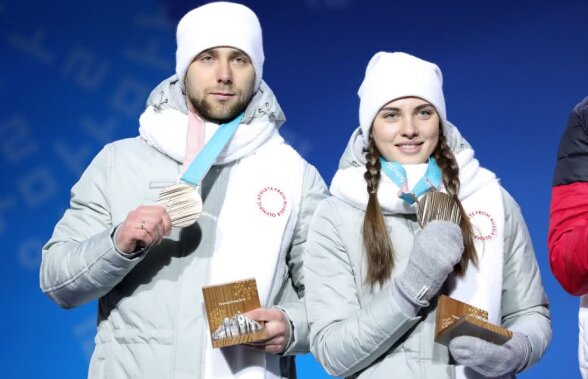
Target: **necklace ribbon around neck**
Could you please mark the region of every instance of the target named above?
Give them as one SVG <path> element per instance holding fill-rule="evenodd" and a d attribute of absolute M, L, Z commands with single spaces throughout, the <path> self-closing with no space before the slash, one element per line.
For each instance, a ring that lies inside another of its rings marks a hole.
<path fill-rule="evenodd" d="M 199 185 L 210 169 L 219 155 L 235 133 L 243 118 L 244 112 L 231 121 L 225 124 L 221 124 L 210 140 L 204 146 L 190 164 L 181 177 L 180 182 L 171 186 L 164 188 L 160 193 L 158 199 L 158 203 L 164 207 L 169 215 L 173 226 L 183 228 L 191 225 L 197 220 L 201 213 L 203 205 L 201 196 L 198 190 Z"/>
<path fill-rule="evenodd" d="M 428 191 L 433 190 L 437 190 L 440 186 L 442 182 L 442 173 L 433 157 L 429 158 L 425 173 L 410 191 L 409 189 L 406 170 L 401 164 L 395 161 L 388 161 L 381 157 L 380 156 L 381 169 L 399 188 L 398 197 L 402 199 L 407 203 L 411 205 L 422 195 Z"/>
<path fill-rule="evenodd" d="M 184 173 L 181 178 L 181 180 L 194 186 L 198 186 L 204 177 L 208 172 L 216 159 L 229 141 L 239 126 L 244 115 L 244 112 L 231 121 L 225 124 L 221 124 L 215 133 L 198 154 Z"/>

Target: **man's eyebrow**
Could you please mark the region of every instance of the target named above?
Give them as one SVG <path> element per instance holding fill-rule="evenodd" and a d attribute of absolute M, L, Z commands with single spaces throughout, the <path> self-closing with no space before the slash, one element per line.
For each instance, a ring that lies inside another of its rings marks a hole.
<path fill-rule="evenodd" d="M 203 55 L 211 55 L 216 56 L 217 54 L 215 50 L 215 48 L 210 48 L 205 50 L 204 50 L 197 55 L 196 57 L 199 57 Z"/>
<path fill-rule="evenodd" d="M 244 52 L 238 49 L 234 49 L 230 54 L 230 58 L 241 57 L 243 57 L 250 61 L 251 60 L 248 55 Z"/>

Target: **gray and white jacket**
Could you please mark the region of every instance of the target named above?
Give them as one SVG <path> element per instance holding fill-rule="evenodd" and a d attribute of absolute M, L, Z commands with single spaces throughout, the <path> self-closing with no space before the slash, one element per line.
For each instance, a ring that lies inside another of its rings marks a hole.
<path fill-rule="evenodd" d="M 447 347 L 434 342 L 436 299 L 416 317 L 405 315 L 393 296 L 390 285 L 370 287 L 366 282 L 367 265 L 361 234 L 365 211 L 346 199 L 333 196 L 321 202 L 314 216 L 306 247 L 304 262 L 307 310 L 310 327 L 311 351 L 326 370 L 334 376 L 369 378 L 427 378 L 444 379 L 455 378 L 456 371 Z M 505 190 L 501 188 L 504 207 L 504 260 L 501 303 L 502 326 L 526 334 L 531 342 L 532 352 L 527 368 L 540 359 L 551 339 L 551 324 L 547 298 L 544 292 L 531 240 L 518 205 Z M 414 214 L 388 214 L 384 218 L 395 252 L 395 265 L 390 279 L 402 272 L 408 261 L 415 235 L 420 228 Z M 340 162 L 340 169 L 365 166 L 365 158 L 362 151 L 363 141 L 358 128 L 353 135 Z M 470 146 L 449 122 L 444 128 L 448 143 L 455 155 Z"/>
<path fill-rule="evenodd" d="M 89 371 L 89 378 L 199 378 L 203 377 L 205 344 L 209 336 L 207 323 L 203 308 L 201 287 L 207 284 L 215 238 L 219 232 L 216 223 L 227 189 L 234 184 L 228 181 L 231 171 L 249 157 L 245 156 L 222 165 L 214 165 L 202 182 L 203 215 L 196 224 L 184 229 L 173 228 L 171 235 L 145 252 L 131 258 L 118 253 L 113 243 L 114 231 L 130 211 L 143 204 L 154 204 L 161 188 L 178 180 L 182 164 L 156 148 L 144 138 L 137 137 L 109 143 L 95 158 L 72 189 L 70 207 L 56 226 L 51 238 L 43 248 L 40 278 L 42 291 L 63 308 L 70 308 L 98 299 L 97 334 Z M 288 316 L 293 327 L 287 351 L 280 357 L 276 376 L 294 377 L 295 368 L 292 354 L 308 351 L 308 327 L 303 299 L 305 288 L 302 270 L 302 253 L 312 215 L 317 205 L 327 194 L 326 186 L 315 168 L 296 155 L 304 170 L 296 225 L 286 252 L 280 259 L 270 293 L 269 306 L 279 306 Z M 275 124 L 276 130 L 285 119 L 270 89 L 264 84 L 265 92 L 262 103 L 257 93 L 247 109 Z M 154 91 L 148 105 L 161 104 L 163 99 L 179 98 L 173 79 L 165 81 Z M 282 158 L 279 152 L 272 158 L 278 161 Z M 284 143 L 284 154 L 292 149 Z"/>

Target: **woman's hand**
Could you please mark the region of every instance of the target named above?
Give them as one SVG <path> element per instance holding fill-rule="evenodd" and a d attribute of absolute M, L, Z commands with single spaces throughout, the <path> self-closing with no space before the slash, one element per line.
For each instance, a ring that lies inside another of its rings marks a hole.
<path fill-rule="evenodd" d="M 454 271 L 454 267 L 461 259 L 464 247 L 461 229 L 457 225 L 449 222 L 436 220 L 429 223 L 416 235 L 409 261 L 403 273 L 398 276 L 395 282 L 404 297 L 418 307 L 427 307 L 430 299 L 437 294 L 450 273 Z"/>
<path fill-rule="evenodd" d="M 481 374 L 488 377 L 498 377 L 519 372 L 525 367 L 531 354 L 531 345 L 528 337 L 520 333 L 514 333 L 512 338 L 502 345 L 497 345 L 472 336 L 459 336 L 452 339 L 449 344 L 449 349 L 455 361 L 461 365 L 469 367 Z"/>

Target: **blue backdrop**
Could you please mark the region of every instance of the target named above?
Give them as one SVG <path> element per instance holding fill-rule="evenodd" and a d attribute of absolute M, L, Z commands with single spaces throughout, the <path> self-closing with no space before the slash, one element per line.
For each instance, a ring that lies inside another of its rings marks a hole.
<path fill-rule="evenodd" d="M 358 100 L 356 94 L 369 58 L 378 50 L 405 51 L 439 64 L 444 74 L 448 115 L 474 147 L 482 164 L 496 172 L 503 184 L 519 202 L 530 229 L 552 309 L 553 341 L 542 361 L 520 377 L 527 378 L 577 378 L 577 299 L 566 294 L 550 274 L 546 246 L 551 180 L 558 141 L 572 106 L 588 95 L 587 0 L 517 1 L 417 1 L 301 0 L 297 1 L 257 0 L 246 2 L 259 15 L 264 31 L 266 60 L 264 77 L 276 94 L 288 118 L 282 133 L 330 182 L 348 137 L 358 122 Z M 39 290 L 38 275 L 41 247 L 68 205 L 69 191 L 87 164 L 106 142 L 137 135 L 137 120 L 150 89 L 174 71 L 175 26 L 181 15 L 201 2 L 159 1 L 0 1 L 0 88 L 2 111 L 0 115 L 0 238 L 3 247 L 0 334 L 3 338 L 0 371 L 2 378 L 84 378 L 94 341 L 96 302 L 66 312 L 49 301 Z M 301 378 L 327 377 L 309 354 L 298 361 Z"/>

